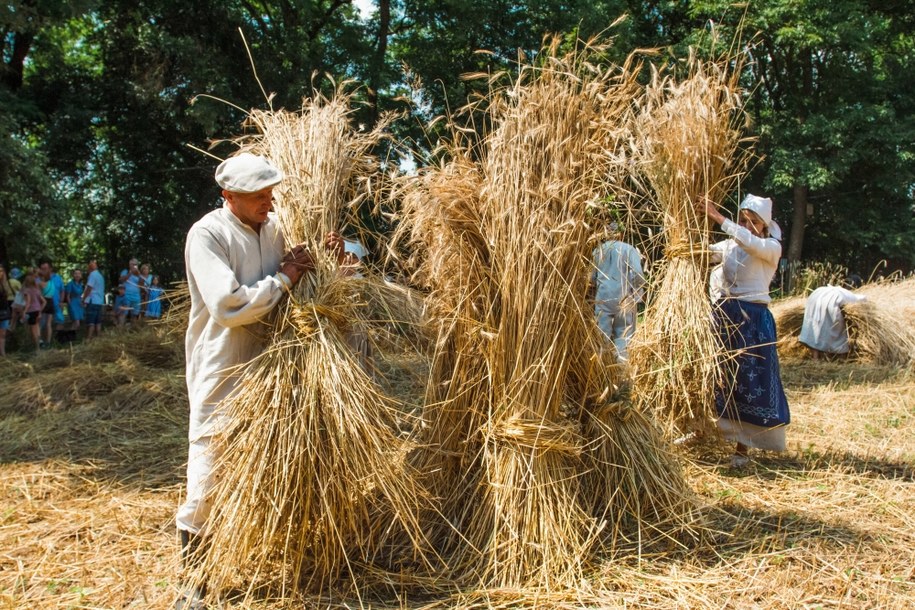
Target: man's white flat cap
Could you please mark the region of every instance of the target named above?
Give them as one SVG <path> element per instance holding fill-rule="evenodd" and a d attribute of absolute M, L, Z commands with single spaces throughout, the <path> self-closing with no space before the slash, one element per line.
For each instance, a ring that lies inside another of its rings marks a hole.
<path fill-rule="evenodd" d="M 264 157 L 248 153 L 242 153 L 224 160 L 218 167 L 215 174 L 216 181 L 222 189 L 232 192 L 243 193 L 253 193 L 278 184 L 284 177 L 284 173 L 271 163 Z"/>

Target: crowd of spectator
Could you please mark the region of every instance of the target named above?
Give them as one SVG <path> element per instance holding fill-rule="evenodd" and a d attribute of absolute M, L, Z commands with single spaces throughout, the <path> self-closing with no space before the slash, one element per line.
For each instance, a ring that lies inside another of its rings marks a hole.
<path fill-rule="evenodd" d="M 26 348 L 37 350 L 50 348 L 55 343 L 62 345 L 79 340 L 90 341 L 101 333 L 103 325 L 121 329 L 141 320 L 161 318 L 163 310 L 162 302 L 164 293 L 159 276 L 152 274 L 150 265 L 131 259 L 118 276 L 117 283 L 113 290 L 106 292 L 106 281 L 95 259 L 89 260 L 85 269 L 75 267 L 69 271 L 69 279 L 65 281 L 51 260 L 42 259 L 33 267 L 7 269 L 0 264 L 0 356 L 5 356 L 9 337 L 14 337 L 18 326 L 24 326 L 26 330 L 23 335 Z"/>

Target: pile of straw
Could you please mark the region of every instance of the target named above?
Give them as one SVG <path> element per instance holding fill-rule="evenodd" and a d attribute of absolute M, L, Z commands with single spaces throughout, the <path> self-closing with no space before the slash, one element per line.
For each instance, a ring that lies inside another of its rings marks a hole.
<path fill-rule="evenodd" d="M 607 183 L 624 172 L 619 152 L 626 137 L 626 116 L 638 91 L 632 66 L 604 68 L 589 62 L 603 50 L 596 45 L 562 56 L 555 42 L 543 51 L 537 65 L 522 65 L 517 80 L 505 90 L 497 90 L 469 110 L 483 112 L 490 131 L 478 142 L 467 142 L 461 134 L 441 154 L 448 160 L 428 169 L 402 187 L 405 223 L 420 264 L 415 279 L 429 289 L 428 312 L 439 332 L 425 404 L 426 448 L 417 459 L 423 472 L 433 473 L 428 485 L 441 499 L 442 526 L 434 533 L 452 578 L 488 589 L 530 588 L 567 591 L 578 588 L 598 549 L 608 550 L 645 527 L 689 520 L 690 501 L 676 462 L 663 448 L 653 424 L 627 402 L 618 400 L 620 376 L 586 301 L 595 231 L 587 222 L 589 205 L 603 197 L 614 186 Z"/>
<path fill-rule="evenodd" d="M 865 301 L 848 305 L 843 308 L 850 339 L 856 358 L 877 364 L 903 366 L 915 364 L 915 331 L 910 320 L 901 319 L 896 315 L 882 307 L 879 303 Z"/>
<path fill-rule="evenodd" d="M 792 297 L 772 302 L 770 307 L 776 326 L 776 332 L 778 340 L 777 347 L 778 352 L 781 357 L 796 356 L 803 356 L 807 349 L 797 340 L 802 327 L 805 309 L 805 297 Z"/>
<path fill-rule="evenodd" d="M 405 459 L 410 445 L 397 435 L 398 405 L 382 391 L 351 346 L 355 336 L 370 337 L 371 316 L 385 310 L 392 320 L 416 317 L 415 311 L 401 315 L 391 309 L 410 303 L 408 299 L 386 298 L 387 285 L 367 272 L 361 279 L 344 273 L 323 243 L 326 232 L 340 230 L 353 208 L 370 193 L 380 165 L 370 152 L 382 137 L 384 124 L 371 133 L 357 133 L 350 125 L 350 96 L 338 92 L 334 97 L 306 99 L 299 112 L 251 112 L 250 122 L 257 134 L 240 140 L 241 148 L 269 157 L 288 177 L 276 188 L 277 210 L 288 244 L 306 243 L 315 258 L 315 271 L 303 278 L 276 312 L 269 349 L 245 368 L 235 394 L 222 406 L 231 416 L 234 426 L 226 433 L 222 477 L 214 498 L 215 513 L 208 525 L 208 551 L 197 575 L 217 591 L 239 586 L 247 596 L 265 586 L 277 593 L 339 591 L 347 574 L 354 585 L 356 566 L 378 561 L 387 529 L 395 528 L 418 540 L 417 510 L 425 497 Z M 372 294 L 373 307 L 367 307 L 366 293 Z"/>
<path fill-rule="evenodd" d="M 653 410 L 670 437 L 707 427 L 714 414 L 714 394 L 721 378 L 717 358 L 723 349 L 711 325 L 712 310 L 707 288 L 709 232 L 704 212 L 695 209 L 706 197 L 720 205 L 746 166 L 748 157 L 739 126 L 742 105 L 737 80 L 740 70 L 725 63 L 706 62 L 690 57 L 687 77 L 681 80 L 654 72 L 652 81 L 646 89 L 635 124 L 634 153 L 641 177 L 638 181 L 657 206 L 665 242 L 664 260 L 650 289 L 644 322 L 638 328 L 630 348 L 630 365 L 634 379 L 633 394 L 644 408 Z"/>

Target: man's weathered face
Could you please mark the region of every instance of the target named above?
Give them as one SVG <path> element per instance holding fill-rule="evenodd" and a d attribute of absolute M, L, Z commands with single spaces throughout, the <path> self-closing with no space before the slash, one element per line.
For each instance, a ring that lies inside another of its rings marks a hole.
<path fill-rule="evenodd" d="M 88 263 L 87 267 L 90 272 L 91 272 L 97 269 L 97 261 L 95 260 L 90 260 Z"/>
<path fill-rule="evenodd" d="M 229 205 L 230 210 L 245 224 L 255 229 L 261 224 L 267 220 L 268 213 L 272 210 L 273 202 L 273 187 L 269 187 L 253 193 L 239 193 L 227 191 L 223 191 L 223 195 Z"/>

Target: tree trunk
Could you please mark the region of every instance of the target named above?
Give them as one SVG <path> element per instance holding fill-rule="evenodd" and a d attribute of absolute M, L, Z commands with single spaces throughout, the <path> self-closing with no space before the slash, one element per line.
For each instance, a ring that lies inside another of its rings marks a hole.
<path fill-rule="evenodd" d="M 799 184 L 795 184 L 793 188 L 793 209 L 790 238 L 787 255 L 789 264 L 798 261 L 801 257 L 804 238 L 804 232 L 807 214 L 808 194 L 809 188 L 805 185 Z"/>
<path fill-rule="evenodd" d="M 24 64 L 34 40 L 34 34 L 26 32 L 18 32 L 10 35 L 13 41 L 11 54 L 9 60 L 4 64 L 0 64 L 0 81 L 9 89 L 13 91 L 18 91 L 22 87 L 24 80 Z"/>
<path fill-rule="evenodd" d="M 390 0 L 379 0 L 378 9 L 379 27 L 377 37 L 375 53 L 371 65 L 371 72 L 367 95 L 370 109 L 372 125 L 376 124 L 380 115 L 379 100 L 379 90 L 383 82 L 383 72 L 385 65 L 385 58 L 390 30 Z"/>

